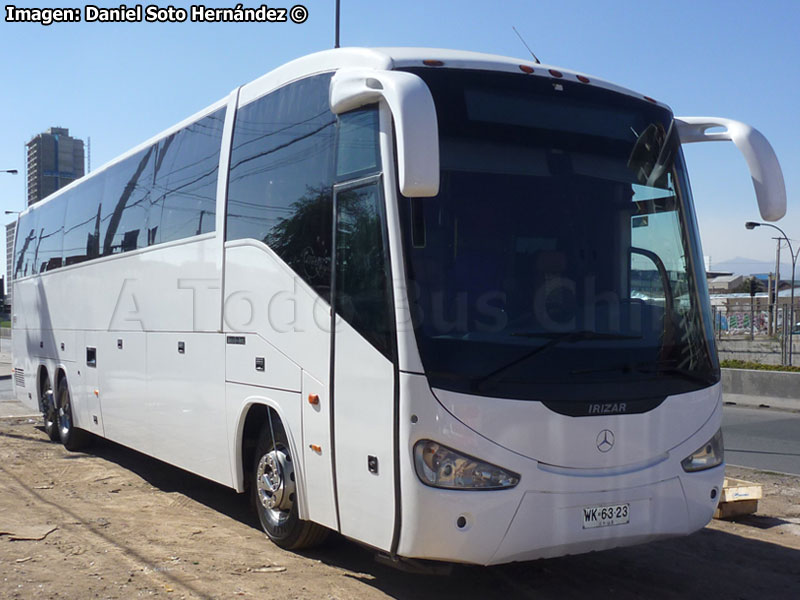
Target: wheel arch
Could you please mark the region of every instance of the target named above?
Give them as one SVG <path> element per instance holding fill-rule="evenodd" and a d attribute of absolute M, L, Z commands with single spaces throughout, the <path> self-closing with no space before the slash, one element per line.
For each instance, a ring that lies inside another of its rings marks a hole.
<path fill-rule="evenodd" d="M 66 381 L 67 386 L 72 400 L 73 406 L 76 401 L 76 399 L 67 371 L 67 366 L 62 363 L 57 363 L 53 369 L 55 375 L 52 379 L 53 390 L 56 406 L 58 406 L 58 389 L 62 381 Z"/>
<path fill-rule="evenodd" d="M 247 488 L 246 470 L 252 466 L 247 461 L 252 461 L 255 451 L 255 444 L 261 429 L 268 421 L 268 414 L 272 412 L 273 426 L 279 422 L 285 433 L 292 455 L 296 478 L 295 483 L 298 502 L 298 513 L 301 519 L 307 519 L 306 489 L 302 448 L 302 432 L 293 430 L 289 425 L 291 421 L 278 402 L 266 397 L 251 397 L 244 402 L 239 413 L 235 430 L 233 454 L 235 462 L 233 473 L 233 484 L 237 492 L 245 492 Z"/>
<path fill-rule="evenodd" d="M 62 365 L 58 365 L 55 369 L 56 375 L 54 381 L 54 392 L 58 388 L 62 380 L 66 379 L 69 386 L 69 381 L 67 377 L 66 368 Z"/>

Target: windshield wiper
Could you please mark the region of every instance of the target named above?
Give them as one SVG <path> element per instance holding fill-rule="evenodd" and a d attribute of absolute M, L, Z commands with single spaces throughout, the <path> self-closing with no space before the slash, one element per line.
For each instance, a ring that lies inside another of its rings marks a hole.
<path fill-rule="evenodd" d="M 713 379 L 707 376 L 700 375 L 695 372 L 688 369 L 677 366 L 677 361 L 659 361 L 650 363 L 652 362 L 629 363 L 607 367 L 592 369 L 583 369 L 573 370 L 569 373 L 574 375 L 596 373 L 602 373 L 618 371 L 627 372 L 650 373 L 657 375 L 677 375 L 692 381 L 705 384 L 714 384 Z M 668 363 L 673 366 L 668 366 L 665 362 Z"/>
<path fill-rule="evenodd" d="M 481 378 L 476 384 L 477 390 L 483 392 L 484 386 L 491 383 L 507 371 L 537 355 L 562 343 L 572 343 L 591 340 L 615 340 L 642 339 L 638 336 L 630 336 L 604 333 L 588 330 L 579 330 L 561 333 L 539 332 L 512 332 L 511 336 L 524 337 L 532 337 L 553 338 L 544 344 L 533 349 L 519 358 Z"/>
<path fill-rule="evenodd" d="M 581 341 L 589 339 L 642 339 L 638 336 L 626 336 L 618 334 L 611 334 L 586 330 L 561 332 L 522 331 L 512 332 L 511 336 L 531 338 L 547 338 L 555 341 L 562 342 Z M 577 339 L 564 339 L 576 337 L 577 335 Z"/>
<path fill-rule="evenodd" d="M 657 365 L 651 365 L 651 369 L 639 368 L 638 370 L 645 373 L 649 372 L 658 375 L 677 375 L 688 380 L 707 385 L 715 383 L 714 377 L 701 375 L 688 369 L 676 366 L 672 367 L 660 367 Z"/>

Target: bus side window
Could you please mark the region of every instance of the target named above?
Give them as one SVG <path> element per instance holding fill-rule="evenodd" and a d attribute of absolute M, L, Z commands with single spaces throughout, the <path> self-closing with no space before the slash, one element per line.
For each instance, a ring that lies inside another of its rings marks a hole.
<path fill-rule="evenodd" d="M 103 215 L 103 223 L 100 242 L 102 255 L 106 256 L 133 250 L 147 246 L 146 231 L 152 187 L 155 146 L 152 146 L 110 168 L 104 192 Z"/>
<path fill-rule="evenodd" d="M 149 215 L 149 228 L 157 227 L 154 243 L 161 243 L 183 239 L 215 230 L 216 196 L 220 148 L 225 110 L 221 109 L 161 140 L 158 145 L 154 182 L 153 205 Z"/>
<path fill-rule="evenodd" d="M 63 265 L 67 266 L 95 258 L 100 257 L 100 240 L 102 203 L 106 177 L 106 173 L 98 173 L 60 198 L 59 201 L 67 203 L 63 242 Z"/>
<path fill-rule="evenodd" d="M 37 212 L 40 213 L 38 225 L 39 234 L 36 251 L 36 263 L 40 273 L 59 268 L 62 262 L 62 249 L 65 211 L 66 205 L 63 201 L 58 200 L 40 208 Z"/>
<path fill-rule="evenodd" d="M 32 211 L 22 216 L 17 224 L 16 237 L 14 279 L 16 279 L 33 274 L 34 255 L 37 237 L 37 231 L 38 211 Z"/>
<path fill-rule="evenodd" d="M 338 190 L 336 194 L 336 295 L 334 302 L 336 313 L 348 322 L 385 356 L 392 357 L 392 317 L 389 290 L 389 264 L 384 234 L 384 219 L 382 198 L 380 188 L 381 182 L 379 178 L 375 182 L 359 187 Z"/>
<path fill-rule="evenodd" d="M 379 161 L 378 130 L 378 114 L 377 105 L 356 110 L 340 115 L 338 121 L 338 133 L 336 174 L 338 180 L 353 179 L 359 176 L 380 170 Z"/>
<path fill-rule="evenodd" d="M 255 239 L 267 245 L 325 299 L 329 300 L 332 224 L 332 192 L 336 117 L 330 112 L 328 94 L 331 74 L 324 74 L 293 82 L 239 108 L 237 112 L 231 153 L 226 228 L 226 240 Z"/>

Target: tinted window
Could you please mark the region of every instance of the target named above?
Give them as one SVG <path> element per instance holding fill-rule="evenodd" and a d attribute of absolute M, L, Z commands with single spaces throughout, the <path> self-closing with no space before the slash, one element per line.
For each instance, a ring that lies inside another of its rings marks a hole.
<path fill-rule="evenodd" d="M 18 278 L 99 257 L 137 249 L 146 246 L 214 231 L 218 165 L 225 109 L 221 109 L 112 167 L 85 180 L 79 186 L 25 215 L 19 220 L 14 262 L 14 277 Z"/>
<path fill-rule="evenodd" d="M 238 110 L 235 124 L 229 180 L 227 226 L 228 240 L 251 238 L 267 243 L 301 276 L 327 299 L 330 283 L 331 227 L 331 188 L 333 177 L 335 126 L 336 119 L 329 109 L 328 93 L 330 73 L 294 82 Z"/>
<path fill-rule="evenodd" d="M 626 402 L 628 411 L 648 410 L 665 397 L 707 387 L 719 380 L 702 273 L 702 263 L 676 131 L 670 111 L 641 99 L 582 84 L 506 73 L 422 69 L 414 71 L 426 81 L 436 103 L 440 145 L 441 185 L 437 196 L 416 201 L 401 198 L 400 207 L 411 308 L 420 355 L 431 386 L 484 396 L 539 400 L 567 414 L 589 414 L 588 402 Z"/>
<path fill-rule="evenodd" d="M 34 253 L 37 272 L 41 273 L 58 268 L 62 263 L 62 249 L 65 209 L 66 203 L 58 198 L 37 209 L 39 236 L 36 243 L 36 248 Z"/>
<path fill-rule="evenodd" d="M 157 225 L 158 229 L 151 234 L 151 243 L 167 242 L 215 231 L 216 193 L 220 149 L 224 119 L 224 108 L 163 139 L 158 143 L 155 160 L 155 173 L 153 185 L 154 204 L 150 213 L 151 231 Z"/>
<path fill-rule="evenodd" d="M 101 229 L 101 255 L 106 256 L 147 246 L 147 221 L 152 192 L 153 167 L 155 150 L 154 146 L 118 163 L 108 171 L 104 193 L 102 224 Z"/>
<path fill-rule="evenodd" d="M 368 108 L 349 112 L 340 116 L 338 125 L 339 131 L 339 137 L 337 145 L 337 164 L 336 173 L 338 179 L 349 179 L 355 176 L 379 170 L 378 123 L 378 113 L 376 105 Z"/>
<path fill-rule="evenodd" d="M 21 217 L 17 225 L 16 236 L 15 256 L 14 279 L 33 274 L 34 254 L 38 237 L 37 225 L 38 217 L 37 211 L 33 211 Z"/>
<path fill-rule="evenodd" d="M 389 276 L 386 246 L 384 242 L 382 200 L 378 181 L 365 186 L 337 192 L 336 199 L 337 214 L 336 231 L 336 295 L 334 303 L 336 313 L 346 320 L 374 346 L 387 357 L 392 355 L 392 325 L 388 286 Z"/>
<path fill-rule="evenodd" d="M 66 203 L 66 214 L 64 230 L 63 257 L 63 262 L 65 266 L 96 258 L 100 255 L 101 214 L 106 172 L 102 172 L 90 178 L 58 199 L 62 203 Z"/>

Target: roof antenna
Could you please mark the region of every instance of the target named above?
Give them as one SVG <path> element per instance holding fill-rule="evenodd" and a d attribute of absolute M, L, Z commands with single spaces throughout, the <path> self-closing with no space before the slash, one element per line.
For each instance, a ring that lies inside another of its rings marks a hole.
<path fill-rule="evenodd" d="M 340 0 L 336 0 L 335 5 L 335 44 L 334 48 L 340 48 Z"/>
<path fill-rule="evenodd" d="M 514 26 L 512 28 L 521 41 L 525 46 L 533 58 L 537 65 L 542 63 L 537 57 Z M 338 39 L 338 28 L 337 30 L 337 41 Z M 337 11 L 338 9 L 338 0 L 337 1 Z"/>

